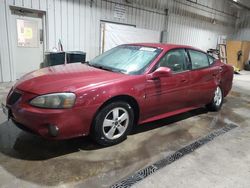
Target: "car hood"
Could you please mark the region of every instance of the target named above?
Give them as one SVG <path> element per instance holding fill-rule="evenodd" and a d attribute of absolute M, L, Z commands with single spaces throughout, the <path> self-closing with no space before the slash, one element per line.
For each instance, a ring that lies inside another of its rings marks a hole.
<path fill-rule="evenodd" d="M 24 76 L 18 81 L 14 87 L 20 90 L 25 91 L 36 94 L 42 94 L 58 92 L 74 92 L 79 89 L 84 89 L 90 87 L 94 87 L 116 81 L 128 76 L 124 74 L 112 72 L 95 68 L 84 64 L 80 64 L 71 64 L 54 66 L 42 69 L 29 73 Z"/>

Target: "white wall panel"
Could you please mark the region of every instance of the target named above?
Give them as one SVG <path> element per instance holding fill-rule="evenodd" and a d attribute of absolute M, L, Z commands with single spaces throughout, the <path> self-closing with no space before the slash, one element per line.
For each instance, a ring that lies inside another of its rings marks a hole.
<path fill-rule="evenodd" d="M 32 1 L 34 0 L 23 0 L 23 6 L 28 8 L 32 8 Z"/>
<path fill-rule="evenodd" d="M 62 19 L 65 23 L 65 20 L 63 20 L 63 13 L 65 16 L 65 13 L 66 12 L 62 13 L 62 5 L 61 0 L 54 0 L 54 24 L 49 30 L 49 34 L 48 32 L 49 36 L 51 31 L 51 34 L 54 34 L 54 42 L 52 46 L 49 46 L 49 50 L 50 49 L 54 47 L 57 47 L 58 40 L 61 39 L 62 39 L 62 29 L 63 31 L 62 23 Z M 50 14 L 48 14 L 48 20 L 52 19 Z M 64 40 L 63 43 L 65 42 Z"/>
<path fill-rule="evenodd" d="M 85 1 L 81 0 L 80 1 L 80 5 L 79 3 L 80 8 L 79 15 L 79 24 L 80 34 L 79 39 L 80 43 L 79 47 L 80 45 L 80 49 L 86 49 L 86 43 L 81 41 L 86 41 L 86 32 L 84 32 L 84 30 L 86 26 L 86 20 Z"/>
<path fill-rule="evenodd" d="M 19 6 L 23 6 L 24 4 L 23 5 L 23 0 L 14 0 L 13 3 L 14 1 L 14 5 Z M 8 2 L 11 4 L 11 1 Z"/>
<path fill-rule="evenodd" d="M 8 19 L 9 15 L 6 10 L 8 6 L 7 7 L 8 3 L 6 0 L 2 0 L 1 2 L 0 0 L 0 61 L 1 65 L 0 69 L 1 73 L 0 81 L 9 81 L 13 79 L 12 76 L 12 65 L 11 60 L 12 60 L 10 48 L 11 48 L 9 41 L 10 36 L 8 22 L 5 21 Z"/>
<path fill-rule="evenodd" d="M 209 11 L 215 11 L 203 6 L 215 7 L 216 9 L 221 8 L 221 11 L 229 11 L 231 7 L 226 7 L 228 6 L 227 2 L 223 1 L 218 2 L 216 1 L 207 1 L 199 0 L 198 3 L 201 3 L 205 6 L 196 5 L 188 2 L 176 0 L 171 2 L 169 6 L 168 33 L 167 42 L 178 44 L 182 44 L 191 45 L 202 49 L 206 51 L 209 48 L 216 48 L 217 40 L 218 35 L 231 35 L 234 31 L 234 26 L 236 19 L 234 16 L 230 16 L 222 13 L 218 13 L 214 15 Z M 216 19 L 216 23 L 214 25 L 212 22 L 213 17 Z"/>
<path fill-rule="evenodd" d="M 36 9 L 40 9 L 40 0 L 32 0 L 31 3 L 32 3 L 32 7 L 30 8 Z"/>
<path fill-rule="evenodd" d="M 58 39 L 61 39 L 62 45 L 63 43 L 64 50 L 68 50 L 68 28 L 69 30 L 68 23 L 68 1 L 66 0 L 61 0 L 59 1 L 60 7 L 60 16 L 59 16 L 61 21 L 61 25 L 59 26 L 61 26 L 60 33 L 61 34 L 60 37 L 58 35 Z M 57 20 L 58 19 L 54 20 L 57 21 Z"/>
<path fill-rule="evenodd" d="M 39 6 L 40 10 L 49 10 L 47 9 L 47 5 L 49 2 L 47 1 L 52 1 L 53 3 L 53 0 L 39 0 Z"/>
<path fill-rule="evenodd" d="M 15 64 L 11 61 L 11 50 L 8 49 L 8 31 L 6 27 L 8 20 L 5 15 L 10 15 L 9 5 L 13 5 L 28 8 L 46 10 L 47 48 L 51 50 L 52 48 L 57 47 L 58 40 L 61 39 L 65 50 L 79 50 L 87 52 L 87 60 L 99 54 L 100 36 L 100 21 L 103 20 L 120 23 L 134 25 L 139 28 L 142 28 L 161 31 L 166 29 L 167 37 L 165 42 L 177 43 L 194 45 L 201 48 L 205 49 L 209 47 L 215 47 L 217 35 L 224 34 L 229 34 L 233 32 L 234 28 L 235 19 L 223 13 L 211 10 L 215 8 L 230 15 L 232 11 L 226 0 L 212 0 L 208 1 L 204 0 L 198 0 L 199 3 L 209 7 L 203 7 L 190 3 L 185 0 L 132 0 L 132 3 L 127 4 L 122 0 L 31 0 L 0 0 L 0 21 L 1 25 L 0 30 L 1 37 L 0 52 L 1 71 L 3 80 L 0 75 L 0 81 L 9 81 L 14 79 L 11 71 L 11 65 Z M 114 10 L 116 3 L 126 8 L 125 19 L 114 18 Z M 165 9 L 169 9 L 167 29 L 165 26 Z M 220 22 L 214 25 L 205 18 L 215 18 Z M 242 36 L 248 35 L 248 31 L 242 30 Z M 184 3 L 192 6 L 183 5 Z"/>
<path fill-rule="evenodd" d="M 80 49 L 80 39 L 79 41 L 80 35 L 80 0 L 74 0 L 73 3 L 73 17 L 72 22 L 73 36 L 72 34 L 73 40 L 72 40 L 73 42 L 73 47 L 74 51 L 76 49 Z"/>
<path fill-rule="evenodd" d="M 250 13 L 248 12 L 241 12 L 240 17 L 240 18 L 237 23 L 236 26 L 237 30 L 238 31 L 234 34 L 233 39 L 237 40 L 250 41 Z"/>

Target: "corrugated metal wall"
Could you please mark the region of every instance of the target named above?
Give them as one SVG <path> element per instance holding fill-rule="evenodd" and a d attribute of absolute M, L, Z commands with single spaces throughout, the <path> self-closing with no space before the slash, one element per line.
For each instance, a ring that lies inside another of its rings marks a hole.
<path fill-rule="evenodd" d="M 17 6 L 46 11 L 47 49 L 51 49 L 57 46 L 58 40 L 61 39 L 65 50 L 81 50 L 87 52 L 87 60 L 99 54 L 100 34 L 100 21 L 103 20 L 128 24 L 136 25 L 136 27 L 156 30 L 165 31 L 164 42 L 187 44 L 195 46 L 204 49 L 215 47 L 218 35 L 232 34 L 234 30 L 235 18 L 226 0 L 214 0 L 208 1 L 202 0 L 198 0 L 198 4 L 194 4 L 184 0 L 128 0 L 133 3 L 127 3 L 123 0 L 32 0 L 0 0 L 0 7 L 0 61 L 1 65 L 0 81 L 8 81 L 16 79 L 12 67 L 16 64 L 12 60 L 12 53 L 9 44 L 10 39 L 8 35 L 10 31 L 8 24 L 11 15 L 9 5 Z M 114 10 L 117 4 L 126 8 L 126 15 L 125 19 L 119 19 L 114 17 Z M 169 9 L 169 16 L 165 17 L 165 9 Z M 215 20 L 215 24 L 213 24 L 213 17 Z"/>
<path fill-rule="evenodd" d="M 233 13 L 228 3 L 229 2 L 212 0 L 209 1 L 201 0 L 197 2 L 203 6 L 196 5 L 188 2 L 189 1 L 181 1 L 177 0 L 173 2 L 173 6 L 168 10 L 170 10 L 168 30 L 168 42 L 185 44 L 195 46 L 204 50 L 211 48 L 216 48 L 217 41 L 218 35 L 230 35 L 234 32 L 234 28 L 236 17 Z M 219 10 L 220 12 L 216 11 L 215 9 Z"/>
<path fill-rule="evenodd" d="M 233 39 L 237 40 L 250 41 L 250 13 L 246 11 L 242 11 L 240 15 L 240 19 L 238 20 L 236 25 L 237 29 L 236 33 L 234 34 Z"/>

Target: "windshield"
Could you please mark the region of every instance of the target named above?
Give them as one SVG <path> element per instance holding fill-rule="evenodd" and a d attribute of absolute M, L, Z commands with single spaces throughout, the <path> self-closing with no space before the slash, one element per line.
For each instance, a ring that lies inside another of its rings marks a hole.
<path fill-rule="evenodd" d="M 160 49 L 156 48 L 139 46 L 123 45 L 114 48 L 105 52 L 99 56 L 90 61 L 88 65 L 116 72 L 121 72 L 127 74 L 140 74 L 145 71 L 145 70 L 150 63 L 156 58 L 161 51 Z"/>

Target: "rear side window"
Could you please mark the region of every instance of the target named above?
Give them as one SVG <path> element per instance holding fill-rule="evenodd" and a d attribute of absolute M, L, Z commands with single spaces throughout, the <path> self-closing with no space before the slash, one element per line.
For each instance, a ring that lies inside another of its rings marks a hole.
<path fill-rule="evenodd" d="M 210 65 L 214 63 L 215 59 L 215 58 L 209 55 L 208 56 L 209 63 Z"/>
<path fill-rule="evenodd" d="M 183 49 L 175 49 L 177 50 L 172 50 L 168 52 L 167 53 L 159 62 L 158 68 L 159 67 L 167 67 L 171 69 L 174 72 L 179 73 L 177 72 L 182 72 L 188 70 L 187 63 L 188 58 L 185 50 Z"/>
<path fill-rule="evenodd" d="M 204 53 L 197 51 L 193 50 L 189 50 L 189 52 L 191 60 L 192 65 L 192 69 L 197 69 L 204 68 L 209 66 L 208 56 Z"/>

